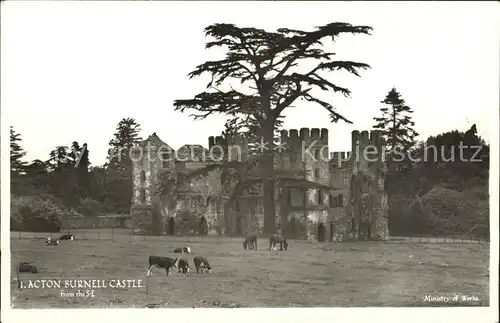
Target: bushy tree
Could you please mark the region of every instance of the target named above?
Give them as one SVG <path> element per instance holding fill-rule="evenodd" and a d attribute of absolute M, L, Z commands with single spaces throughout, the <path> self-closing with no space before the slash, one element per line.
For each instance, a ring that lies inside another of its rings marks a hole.
<path fill-rule="evenodd" d="M 49 158 L 45 163 L 47 172 L 49 191 L 55 195 L 63 198 L 65 204 L 72 207 L 76 206 L 80 198 L 88 197 L 90 189 L 90 180 L 88 170 L 90 164 L 89 159 L 89 151 L 87 145 L 80 146 L 78 142 L 74 141 L 70 146 L 58 146 L 50 152 Z"/>
<path fill-rule="evenodd" d="M 389 183 L 386 179 L 386 185 L 392 185 L 396 187 L 391 189 L 395 193 L 389 196 L 390 211 L 389 222 L 391 233 L 397 234 L 420 233 L 448 233 L 453 232 L 480 236 L 484 237 L 489 235 L 489 198 L 488 194 L 489 176 L 489 146 L 477 134 L 476 125 L 472 125 L 466 132 L 456 130 L 445 132 L 435 136 L 430 136 L 425 142 L 421 142 L 411 151 L 412 159 L 411 167 L 404 171 L 398 170 L 398 177 L 393 177 Z"/>

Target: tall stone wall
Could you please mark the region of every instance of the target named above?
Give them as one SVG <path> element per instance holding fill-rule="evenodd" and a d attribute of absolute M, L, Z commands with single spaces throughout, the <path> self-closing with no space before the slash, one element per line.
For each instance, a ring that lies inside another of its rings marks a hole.
<path fill-rule="evenodd" d="M 160 172 L 166 169 L 172 169 L 175 161 L 175 151 L 165 143 L 154 133 L 132 150 L 132 158 L 133 166 L 132 170 L 133 186 L 133 196 L 132 201 L 131 214 L 133 221 L 134 232 L 141 234 L 159 234 L 164 231 L 166 224 L 166 214 L 164 206 L 158 196 L 157 191 Z"/>
<path fill-rule="evenodd" d="M 135 204 L 137 205 L 132 205 L 131 210 L 131 214 L 133 221 L 133 234 L 143 234 L 145 235 L 153 233 L 153 226 L 152 207 L 149 205 L 141 205 Z"/>
<path fill-rule="evenodd" d="M 329 168 L 328 130 L 316 128 L 301 128 L 300 130 L 294 129 L 281 131 L 281 140 L 288 153 L 283 155 L 284 160 L 281 163 L 282 167 L 297 171 L 303 179 L 323 185 L 329 185 L 330 181 Z M 288 220 L 285 227 L 298 227 L 298 231 L 304 230 L 304 238 L 311 240 L 317 240 L 319 228 L 327 228 L 319 234 L 328 236 L 327 222 L 328 218 L 328 192 L 323 190 L 315 189 L 290 189 L 290 203 L 292 207 L 303 207 L 302 211 L 296 210 L 287 214 L 280 218 Z M 301 235 L 301 232 L 296 232 L 297 235 Z M 293 220 L 293 224 L 289 223 Z"/>
<path fill-rule="evenodd" d="M 365 146 L 382 147 L 379 132 L 352 131 L 352 152 L 334 152 L 330 155 L 328 147 L 328 129 L 302 128 L 281 131 L 281 140 L 286 150 L 275 161 L 275 167 L 289 170 L 297 174 L 302 173 L 301 178 L 333 188 L 327 190 L 311 189 L 305 190 L 299 188 L 276 192 L 276 221 L 280 226 L 288 228 L 294 226 L 301 237 L 317 241 L 320 235 L 324 235 L 326 240 L 343 240 L 352 232 L 353 222 L 358 223 L 368 216 L 373 239 L 388 239 L 387 218 L 387 197 L 384 191 L 385 165 L 382 161 L 365 158 Z M 189 208 L 196 209 L 207 221 L 209 231 L 220 231 L 221 227 L 238 228 L 237 232 L 262 232 L 263 222 L 262 189 L 255 196 L 241 196 L 238 211 L 235 205 L 223 208 L 234 183 L 229 186 L 222 185 L 221 180 L 223 173 L 217 170 L 204 177 L 193 180 L 189 183 L 190 197 L 204 202 L 195 205 L 189 202 Z M 154 133 L 142 145 L 149 145 L 146 156 L 136 160 L 133 167 L 133 206 L 131 211 L 136 231 L 145 232 L 158 225 L 153 218 L 154 196 L 158 181 L 158 174 L 166 168 L 174 168 L 174 160 L 163 162 L 157 157 L 163 153 L 159 148 L 166 145 Z M 209 149 L 205 151 L 205 160 L 195 160 L 184 163 L 186 168 L 193 170 L 224 159 L 244 161 L 248 159 L 248 141 L 243 137 L 225 138 L 220 135 L 208 139 Z M 341 195 L 343 196 L 343 205 L 332 205 L 331 201 Z M 367 152 L 372 159 L 376 152 Z"/>
<path fill-rule="evenodd" d="M 336 158 L 332 158 L 330 165 L 330 181 L 331 185 L 339 189 L 330 192 L 332 202 L 329 209 L 329 217 L 328 221 L 329 225 L 330 237 L 331 241 L 342 241 L 347 239 L 350 227 L 350 219 L 349 214 L 346 210 L 349 198 L 349 184 L 351 171 L 346 166 L 346 164 L 338 163 Z M 345 160 L 346 156 L 344 153 L 343 160 Z M 340 152 L 335 154 L 340 156 Z"/>
<path fill-rule="evenodd" d="M 350 208 L 352 208 L 352 215 L 356 229 L 354 234 L 368 239 L 379 240 L 389 240 L 388 219 L 388 204 L 387 195 L 384 188 L 387 169 L 384 158 L 382 147 L 385 146 L 379 131 L 361 131 L 352 131 L 352 144 L 354 157 L 352 171 L 352 179 L 350 185 Z"/>

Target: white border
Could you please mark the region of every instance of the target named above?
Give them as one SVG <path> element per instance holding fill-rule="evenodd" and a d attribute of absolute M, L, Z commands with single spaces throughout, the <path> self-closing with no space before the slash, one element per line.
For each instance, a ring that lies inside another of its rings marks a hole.
<path fill-rule="evenodd" d="M 24 321 L 51 322 L 57 317 L 64 320 L 70 319 L 72 323 L 94 321 L 143 321 L 206 322 L 213 320 L 218 322 L 238 320 L 240 323 L 270 320 L 277 322 L 304 321 L 322 321 L 349 322 L 365 319 L 371 322 L 408 321 L 421 322 L 420 315 L 428 322 L 474 322 L 498 322 L 498 243 L 499 197 L 498 193 L 499 173 L 499 119 L 498 110 L 492 109 L 490 118 L 491 122 L 490 209 L 491 240 L 490 245 L 490 307 L 476 308 L 459 307 L 447 308 L 378 308 L 374 307 L 360 308 L 299 308 L 267 309 L 263 308 L 249 309 L 97 309 L 80 309 L 34 310 L 10 308 L 10 234 L 9 230 L 10 198 L 10 173 L 9 160 L 4 156 L 9 156 L 9 117 L 2 109 L 1 114 L 1 206 L 2 221 L 1 232 L 1 303 L 2 321 L 7 323 Z M 250 8 L 256 15 L 262 7 L 272 5 L 261 2 L 252 2 Z M 224 10 L 222 7 L 231 3 L 220 2 L 213 7 Z M 358 2 L 352 5 L 366 5 Z M 278 2 L 271 4 L 278 7 Z M 131 1 L 127 1 L 128 5 L 132 5 Z M 447 3 L 450 6 L 459 5 Z M 344 3 L 338 5 L 351 5 Z M 201 2 L 196 6 L 202 6 Z M 300 3 L 294 3 L 295 7 Z M 498 49 L 497 43 L 494 48 Z"/>

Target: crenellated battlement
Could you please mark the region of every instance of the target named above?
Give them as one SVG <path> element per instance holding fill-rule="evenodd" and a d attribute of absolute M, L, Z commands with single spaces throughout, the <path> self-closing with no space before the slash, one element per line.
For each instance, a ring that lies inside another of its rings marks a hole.
<path fill-rule="evenodd" d="M 231 160 L 245 160 L 248 156 L 248 138 L 240 135 L 230 137 L 216 136 L 211 136 L 208 138 L 209 154 L 210 155 L 216 158 L 220 158 L 222 156 Z"/>
<path fill-rule="evenodd" d="M 280 133 L 281 141 L 287 143 L 287 147 L 294 149 L 300 149 L 302 146 L 302 142 L 305 142 L 307 144 L 311 143 L 315 141 L 317 146 L 323 146 L 328 145 L 328 129 L 324 128 L 321 129 L 317 128 L 301 128 L 299 131 L 298 129 L 282 130 Z"/>
<path fill-rule="evenodd" d="M 355 162 L 356 167 L 361 167 L 361 169 L 365 169 L 373 166 L 375 161 L 382 161 L 384 153 L 384 141 L 381 132 L 377 130 L 367 131 L 352 131 L 352 151 L 351 160 Z"/>
<path fill-rule="evenodd" d="M 243 148 L 247 143 L 248 145 L 248 140 L 247 138 L 243 136 L 237 135 L 238 136 L 228 137 L 224 138 L 223 136 L 210 136 L 208 139 L 208 149 L 210 149 L 214 146 L 219 146 L 225 148 L 227 148 L 232 145 L 239 145 Z"/>
<path fill-rule="evenodd" d="M 370 145 L 374 146 L 378 148 L 383 146 L 383 139 L 380 131 L 376 130 L 368 131 L 361 131 L 353 130 L 351 136 L 352 134 L 352 151 L 355 151 L 358 145 L 363 148 Z"/>

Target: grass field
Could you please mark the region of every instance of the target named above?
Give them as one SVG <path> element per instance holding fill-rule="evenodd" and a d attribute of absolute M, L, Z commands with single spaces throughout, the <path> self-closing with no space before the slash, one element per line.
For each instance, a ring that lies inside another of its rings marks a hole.
<path fill-rule="evenodd" d="M 324 306 L 328 307 L 387 306 L 489 306 L 489 244 L 441 244 L 335 243 L 324 243 L 300 241 L 290 241 L 289 251 L 273 252 L 266 249 L 267 241 L 259 240 L 259 251 L 244 251 L 240 239 L 209 239 L 189 241 L 194 254 L 184 256 L 191 262 L 195 255 L 202 255 L 208 258 L 213 268 L 212 275 L 199 275 L 194 272 L 187 278 L 175 272 L 167 278 L 164 270 L 154 269 L 152 276 L 146 278 L 148 255 L 173 255 L 172 248 L 188 244 L 186 237 L 174 240 L 142 240 L 135 236 L 133 241 L 87 240 L 64 241 L 57 247 L 48 247 L 39 239 L 11 239 L 12 269 L 20 261 L 33 261 L 40 267 L 40 274 L 21 273 L 21 280 L 27 285 L 27 280 L 42 279 L 96 279 L 100 280 L 125 279 L 142 280 L 142 284 L 149 287 L 118 289 L 114 288 L 94 289 L 95 297 L 61 297 L 61 289 L 16 289 L 15 273 L 11 272 L 12 308 L 64 308 L 117 307 L 122 308 L 154 306 L 159 307 L 300 307 Z M 424 296 L 451 296 L 456 295 L 476 296 L 478 300 L 439 302 L 424 302 Z M 62 288 L 66 293 L 76 289 Z"/>

